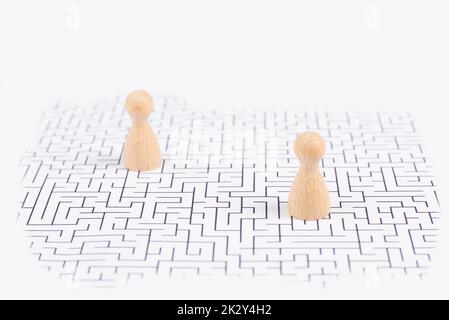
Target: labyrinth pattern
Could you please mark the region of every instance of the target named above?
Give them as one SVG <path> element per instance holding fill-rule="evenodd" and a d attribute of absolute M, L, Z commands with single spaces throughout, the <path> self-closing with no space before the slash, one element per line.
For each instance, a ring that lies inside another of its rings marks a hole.
<path fill-rule="evenodd" d="M 150 121 L 160 143 L 164 161 L 160 168 L 151 172 L 128 172 L 121 163 L 123 146 L 131 120 L 125 112 L 122 96 L 110 101 L 104 100 L 86 106 L 60 102 L 43 115 L 39 136 L 20 162 L 23 170 L 22 192 L 18 220 L 29 239 L 30 249 L 42 265 L 63 279 L 91 286 L 121 286 L 133 280 L 154 276 L 214 276 L 255 277 L 269 275 L 323 285 L 344 276 L 361 275 L 372 269 L 381 275 L 421 278 L 431 264 L 439 217 L 439 206 L 430 166 L 423 152 L 420 138 L 416 135 L 413 120 L 408 113 L 343 113 L 276 110 L 196 110 L 173 97 L 157 97 Z M 330 194 L 332 207 L 330 216 L 318 222 L 294 220 L 286 213 L 288 193 L 299 164 L 291 149 L 296 134 L 306 130 L 318 131 L 327 140 L 327 152 L 321 163 Z"/>

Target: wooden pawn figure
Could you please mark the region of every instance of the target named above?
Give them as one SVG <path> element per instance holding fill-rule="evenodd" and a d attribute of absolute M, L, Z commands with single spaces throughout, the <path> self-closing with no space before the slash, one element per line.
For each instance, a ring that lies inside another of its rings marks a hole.
<path fill-rule="evenodd" d="M 319 162 L 325 152 L 325 141 L 318 133 L 312 132 L 304 132 L 297 137 L 294 143 L 294 150 L 295 154 L 300 161 L 300 168 L 291 188 L 288 200 L 288 211 L 291 216 L 303 220 L 317 220 L 326 217 L 330 211 L 330 202 L 327 187 L 319 167 Z"/>
<path fill-rule="evenodd" d="M 124 163 L 125 167 L 132 171 L 147 171 L 155 169 L 161 165 L 161 159 L 160 148 L 155 134 L 149 124 L 148 119 L 150 114 L 153 110 L 153 101 L 151 96 L 145 91 L 133 91 L 127 97 L 125 103 L 125 107 L 132 119 L 132 125 L 126 140 L 124 151 Z"/>

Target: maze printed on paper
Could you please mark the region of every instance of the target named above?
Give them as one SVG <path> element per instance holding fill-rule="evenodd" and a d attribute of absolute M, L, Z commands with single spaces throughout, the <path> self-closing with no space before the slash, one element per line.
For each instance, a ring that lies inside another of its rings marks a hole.
<path fill-rule="evenodd" d="M 30 240 L 31 251 L 44 266 L 66 280 L 93 286 L 115 286 L 148 276 L 162 275 L 201 276 L 205 275 L 246 276 L 274 275 L 324 285 L 330 280 L 353 274 L 364 274 L 373 269 L 376 273 L 420 278 L 431 265 L 439 214 L 438 201 L 429 165 L 409 114 L 345 113 L 293 111 L 227 110 L 204 111 L 192 109 L 175 98 L 160 97 L 155 100 L 155 110 L 149 120 L 159 139 L 164 160 L 161 168 L 151 172 L 128 172 L 121 163 L 123 148 L 130 122 L 121 97 L 111 101 L 98 101 L 95 105 L 81 106 L 61 102 L 46 112 L 42 120 L 40 135 L 21 161 L 23 171 L 22 194 L 18 218 Z M 288 216 L 286 203 L 290 187 L 299 166 L 292 150 L 292 143 L 297 133 L 314 129 L 327 140 L 327 152 L 321 163 L 330 194 L 332 207 L 330 216 L 318 222 L 294 220 Z"/>

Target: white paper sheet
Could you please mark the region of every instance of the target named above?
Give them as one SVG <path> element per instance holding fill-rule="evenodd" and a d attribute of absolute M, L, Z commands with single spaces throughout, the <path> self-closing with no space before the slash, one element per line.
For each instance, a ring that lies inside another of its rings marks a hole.
<path fill-rule="evenodd" d="M 62 101 L 47 111 L 42 119 L 41 132 L 22 159 L 23 179 L 23 200 L 20 204 L 18 219 L 30 241 L 30 249 L 42 265 L 63 279 L 91 286 L 121 286 L 132 280 L 158 275 L 253 277 L 273 275 L 326 286 L 329 280 L 353 274 L 376 273 L 421 278 L 431 264 L 432 252 L 436 245 L 439 210 L 431 169 L 414 128 L 412 115 L 404 113 L 334 113 L 282 110 L 196 110 L 173 97 L 158 97 L 150 122 L 159 139 L 164 161 L 161 168 L 151 172 L 128 172 L 121 163 L 123 146 L 130 122 L 123 106 L 123 97 L 109 101 L 103 100 L 91 105 L 77 105 Z M 327 152 L 321 164 L 330 193 L 332 207 L 330 216 L 317 222 L 294 220 L 288 216 L 286 202 L 291 183 L 298 169 L 298 162 L 291 150 L 295 135 L 305 130 L 318 131 L 327 140 Z"/>

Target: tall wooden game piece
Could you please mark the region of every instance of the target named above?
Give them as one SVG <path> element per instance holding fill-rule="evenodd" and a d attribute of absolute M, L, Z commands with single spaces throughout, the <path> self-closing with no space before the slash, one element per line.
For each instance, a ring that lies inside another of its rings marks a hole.
<path fill-rule="evenodd" d="M 288 200 L 288 213 L 295 218 L 306 220 L 317 220 L 326 217 L 330 211 L 330 202 L 327 187 L 319 167 L 319 162 L 325 152 L 325 141 L 318 133 L 312 132 L 304 132 L 295 139 L 294 146 L 294 150 L 295 154 L 300 161 L 300 169 L 293 183 Z"/>
<path fill-rule="evenodd" d="M 153 101 L 151 96 L 145 91 L 134 91 L 129 94 L 126 99 L 125 106 L 132 119 L 132 125 L 126 140 L 124 151 L 124 163 L 125 167 L 132 171 L 147 171 L 155 169 L 161 165 L 161 159 L 160 148 L 155 134 L 149 124 L 148 119 L 150 114 L 153 110 Z"/>

